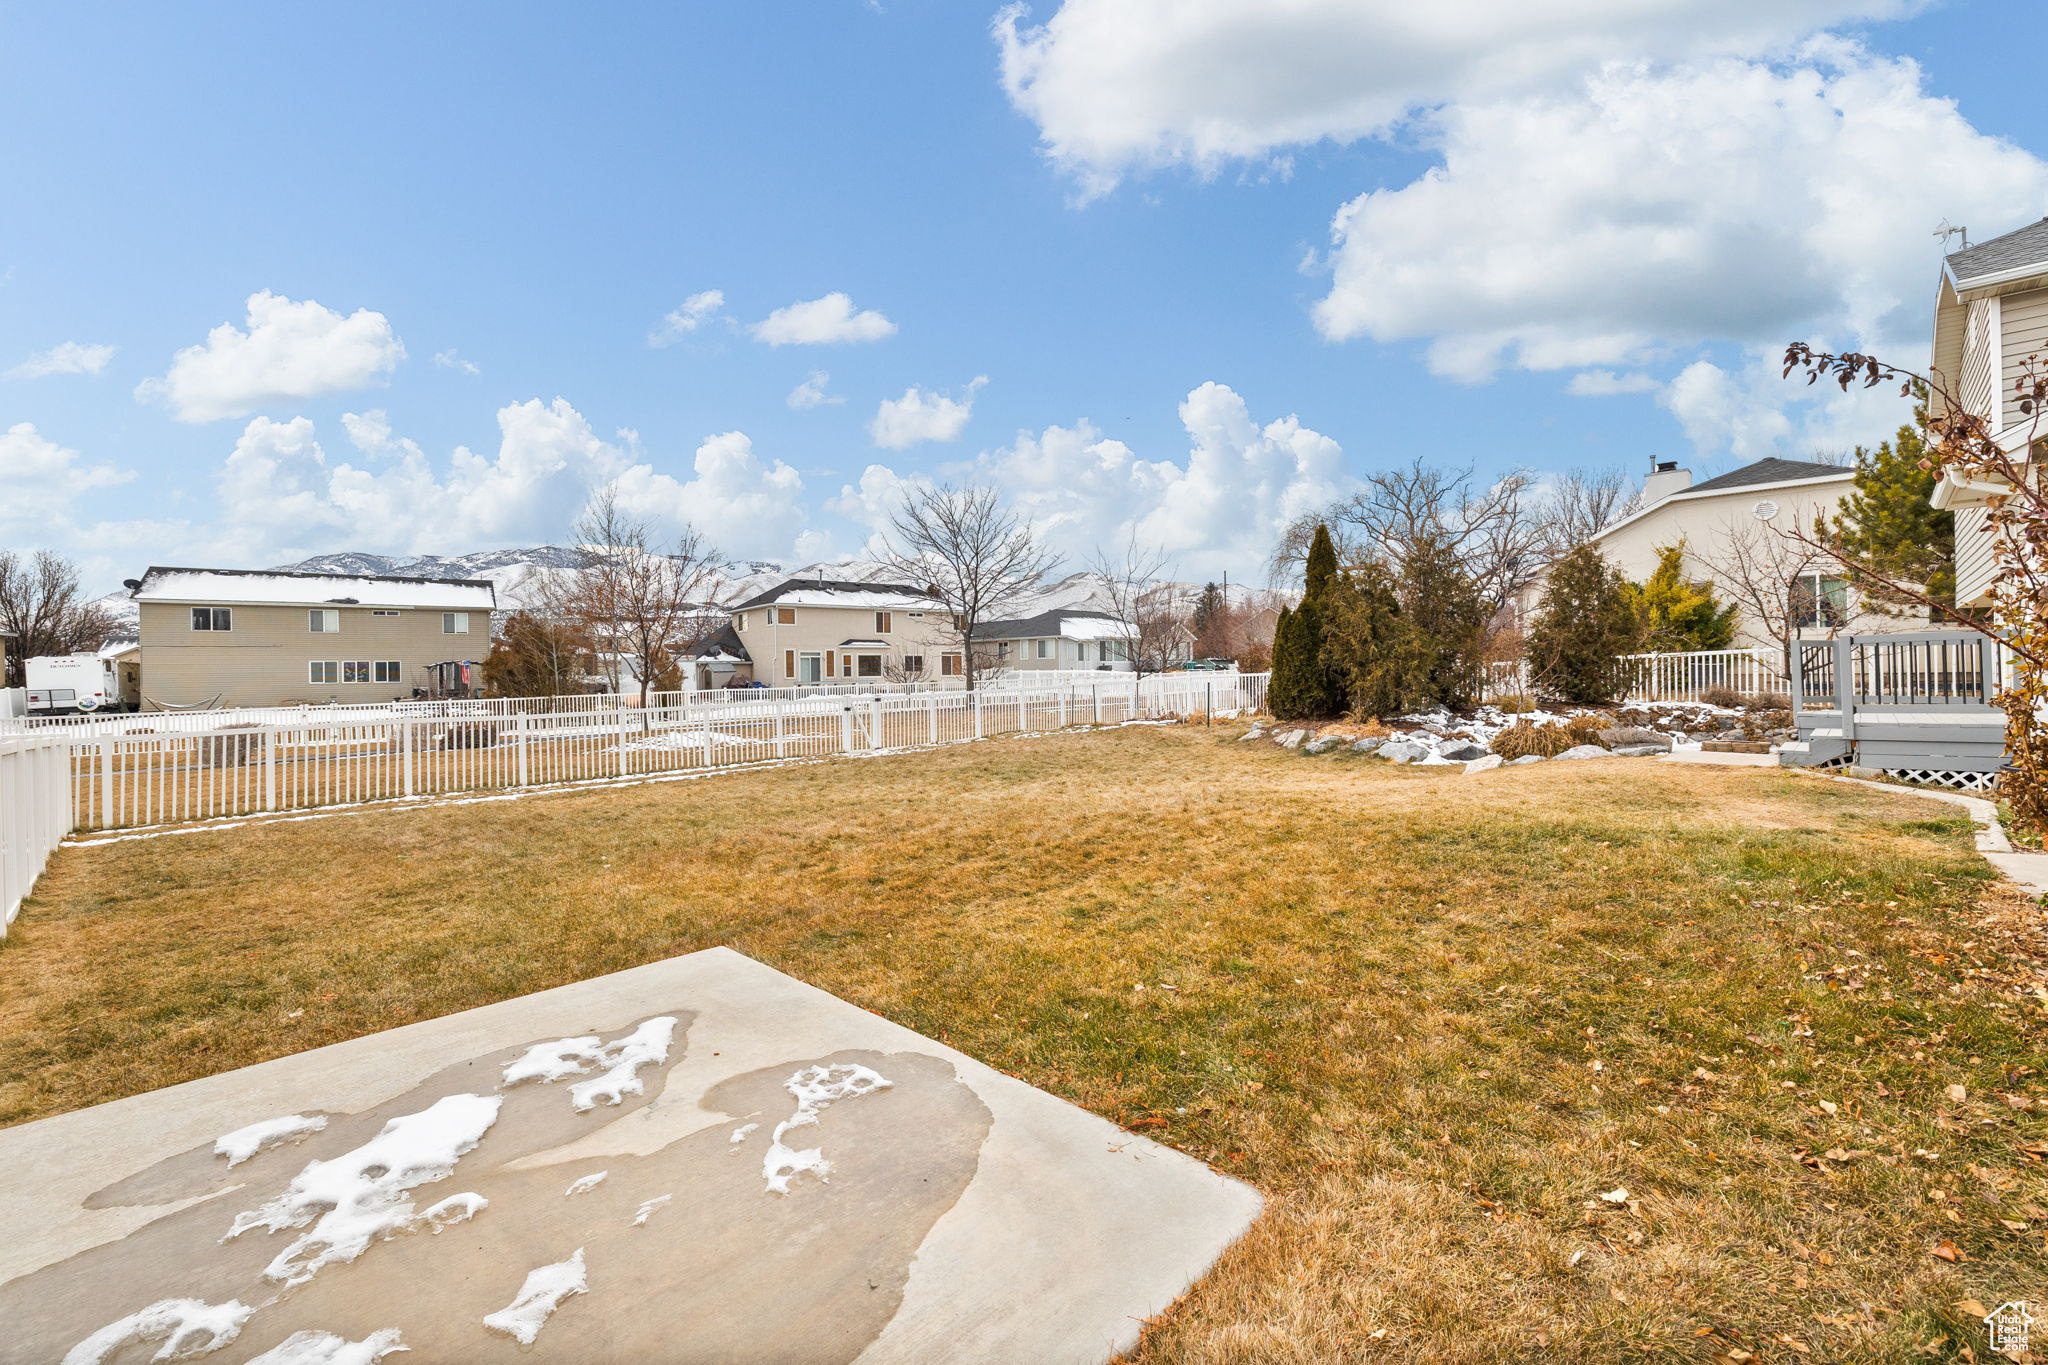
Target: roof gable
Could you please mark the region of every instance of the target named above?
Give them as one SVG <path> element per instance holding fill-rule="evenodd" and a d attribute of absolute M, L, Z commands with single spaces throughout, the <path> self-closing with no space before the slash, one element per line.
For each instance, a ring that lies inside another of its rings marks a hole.
<path fill-rule="evenodd" d="M 1967 288 L 1971 282 L 2036 267 L 2048 271 L 2048 217 L 2026 226 L 1946 256 L 1946 264 L 1958 287 Z"/>
<path fill-rule="evenodd" d="M 1751 464 L 1679 491 L 1674 497 L 1760 485 L 1850 475 L 1855 472 L 1851 467 L 1815 462 L 1768 457 Z"/>

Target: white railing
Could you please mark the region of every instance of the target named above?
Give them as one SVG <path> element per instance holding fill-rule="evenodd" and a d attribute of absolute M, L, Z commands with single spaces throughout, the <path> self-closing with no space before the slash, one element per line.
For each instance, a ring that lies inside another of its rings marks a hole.
<path fill-rule="evenodd" d="M 31 737 L 0 736 L 0 937 L 4 937 L 24 898 L 72 823 L 70 794 L 72 763 L 70 745 L 62 741 Z"/>
<path fill-rule="evenodd" d="M 968 741 L 997 735 L 1139 719 L 1236 714 L 1263 708 L 1268 674 L 1186 673 L 1145 678 L 1110 674 L 1066 686 L 777 697 L 756 689 L 713 704 L 697 701 L 634 707 L 611 695 L 559 711 L 428 715 L 329 714 L 279 723 L 245 722 L 199 731 L 97 734 L 62 731 L 0 739 L 0 754 L 20 766 L 6 769 L 0 814 L 6 825 L 5 886 L 12 906 L 25 894 L 49 849 L 68 830 L 108 830 L 468 792 L 611 780 Z"/>
<path fill-rule="evenodd" d="M 1735 649 L 1731 650 L 1632 655 L 1626 658 L 1634 669 L 1627 696 L 1634 701 L 1697 701 L 1705 691 L 1723 689 L 1745 695 L 1787 693 L 1789 685 L 1781 652 L 1768 649 Z"/>

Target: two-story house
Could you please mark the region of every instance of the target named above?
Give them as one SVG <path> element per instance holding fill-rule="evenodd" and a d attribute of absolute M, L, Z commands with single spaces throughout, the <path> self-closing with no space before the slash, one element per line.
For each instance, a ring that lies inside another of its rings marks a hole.
<path fill-rule="evenodd" d="M 2048 217 L 2023 228 L 1947 255 L 1938 289 L 1931 366 L 1937 379 L 1967 411 L 1985 419 L 2001 447 L 2016 458 L 2031 455 L 2035 470 L 2048 455 L 2048 424 L 2019 410 L 2014 386 L 2030 356 L 2048 367 Z M 1945 473 L 1933 492 L 1933 505 L 1954 511 L 1956 519 L 1956 599 L 1958 606 L 1988 606 L 1995 567 L 1992 537 L 1983 533 L 1989 499 L 2006 491 L 2000 486 L 1971 482 L 1954 473 Z"/>
<path fill-rule="evenodd" d="M 143 710 L 399 700 L 429 686 L 437 664 L 480 661 L 487 653 L 495 590 L 491 581 L 160 567 L 127 584 L 138 605 Z"/>
<path fill-rule="evenodd" d="M 791 579 L 731 607 L 732 628 L 751 662 L 753 680 L 769 687 L 805 686 L 848 681 L 960 677 L 963 672 L 958 630 L 948 610 L 925 590 L 911 585 L 815 579 Z"/>
<path fill-rule="evenodd" d="M 1132 666 L 1126 651 L 1130 628 L 1109 613 L 1083 609 L 1061 609 L 1013 620 L 984 622 L 976 627 L 977 657 L 984 667 L 1030 670 L 1094 670 L 1129 671 Z"/>

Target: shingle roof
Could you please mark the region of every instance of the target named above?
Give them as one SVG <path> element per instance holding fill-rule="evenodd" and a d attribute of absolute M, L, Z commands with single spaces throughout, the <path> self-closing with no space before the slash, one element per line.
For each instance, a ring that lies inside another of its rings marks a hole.
<path fill-rule="evenodd" d="M 2036 265 L 2048 270 L 2048 217 L 2021 228 L 1949 255 L 1946 259 L 1949 270 L 1960 286 L 1970 280 Z"/>
<path fill-rule="evenodd" d="M 792 578 L 728 608 L 735 612 L 773 603 L 786 596 L 802 593 L 845 597 L 843 602 L 817 602 L 812 605 L 842 605 L 854 607 L 897 608 L 935 603 L 936 599 L 924 588 L 906 584 L 819 579 Z"/>
<path fill-rule="evenodd" d="M 339 574 L 281 570 L 234 570 L 150 566 L 128 595 L 142 602 L 210 602 L 241 605 L 295 605 L 352 604 L 365 606 L 493 610 L 496 604 L 494 583 L 487 579 L 444 579 L 391 575 Z"/>
<path fill-rule="evenodd" d="M 1069 619 L 1112 621 L 1118 619 L 1109 613 L 1082 609 L 1061 609 L 1046 612 L 1030 617 L 1006 621 L 983 622 L 976 625 L 975 634 L 978 639 L 991 640 L 1061 637 L 1064 633 L 1063 621 Z"/>
<path fill-rule="evenodd" d="M 1851 467 L 1769 457 L 1682 490 L 1681 495 L 1758 485 L 1854 474 Z"/>

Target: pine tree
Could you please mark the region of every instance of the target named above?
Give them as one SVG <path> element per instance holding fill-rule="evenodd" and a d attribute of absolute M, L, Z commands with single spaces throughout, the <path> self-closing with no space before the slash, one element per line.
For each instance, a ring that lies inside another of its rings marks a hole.
<path fill-rule="evenodd" d="M 1189 624 L 1194 635 L 1199 638 L 1205 635 L 1221 618 L 1224 608 L 1224 599 L 1219 584 L 1209 581 L 1204 586 L 1191 610 Z"/>
<path fill-rule="evenodd" d="M 1590 545 L 1582 545 L 1559 560 L 1550 570 L 1528 640 L 1528 653 L 1538 686 L 1571 703 L 1603 703 L 1613 700 L 1626 685 L 1628 670 L 1622 656 L 1634 651 L 1641 640 L 1641 625 L 1629 583 Z"/>
<path fill-rule="evenodd" d="M 1396 715 L 1417 705 L 1427 667 L 1420 640 L 1402 612 L 1393 576 L 1381 565 L 1369 564 L 1340 580 L 1327 601 L 1324 649 L 1327 663 L 1344 675 L 1349 708 L 1354 715 L 1374 718 Z"/>
<path fill-rule="evenodd" d="M 1641 649 L 1652 652 L 1688 652 L 1726 649 L 1733 639 L 1738 611 L 1736 605 L 1720 603 L 1711 583 L 1686 579 L 1683 574 L 1684 545 L 1657 548 L 1657 567 L 1643 585 L 1630 585 L 1630 594 L 1642 626 Z"/>
<path fill-rule="evenodd" d="M 1417 653 L 1414 706 L 1440 705 L 1455 710 L 1471 707 L 1481 694 L 1483 679 L 1481 650 L 1489 615 L 1480 592 L 1450 543 L 1431 535 L 1415 540 L 1401 565 L 1399 590 L 1403 613 Z"/>
<path fill-rule="evenodd" d="M 1847 556 L 1894 580 L 1921 587 L 1938 602 L 1953 604 L 1955 544 L 1954 513 L 1934 508 L 1929 499 L 1936 482 L 1936 470 L 1922 466 L 1928 455 L 1922 432 L 1925 402 L 1915 410 L 1915 422 L 1900 427 L 1891 441 L 1880 443 L 1874 451 L 1857 446 L 1854 491 L 1842 501 L 1833 527 Z M 1866 580 L 1860 590 L 1869 606 L 1888 615 L 1903 617 L 1928 613 L 1926 608 Z"/>
<path fill-rule="evenodd" d="M 1324 648 L 1327 599 L 1340 583 L 1334 546 L 1325 526 L 1318 526 L 1308 554 L 1303 598 L 1292 611 L 1283 610 L 1275 634 L 1268 707 L 1280 719 L 1315 719 L 1336 716 L 1345 708 L 1348 690 L 1346 672 L 1326 657 Z"/>

